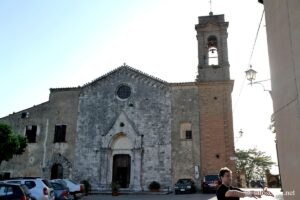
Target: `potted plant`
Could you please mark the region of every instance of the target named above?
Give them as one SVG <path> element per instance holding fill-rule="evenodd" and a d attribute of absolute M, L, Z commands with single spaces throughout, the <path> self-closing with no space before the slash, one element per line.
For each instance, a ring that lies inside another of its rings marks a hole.
<path fill-rule="evenodd" d="M 149 185 L 149 187 L 148 187 L 151 192 L 158 192 L 160 189 L 160 184 L 156 181 L 152 181 Z"/>
<path fill-rule="evenodd" d="M 91 186 L 87 180 L 82 180 L 80 183 L 84 185 L 84 192 L 86 196 L 89 194 L 91 187 L 90 189 Z"/>
<path fill-rule="evenodd" d="M 119 190 L 120 186 L 118 182 L 114 181 L 112 181 L 110 185 L 112 192 L 112 196 L 118 196 L 119 194 Z"/>

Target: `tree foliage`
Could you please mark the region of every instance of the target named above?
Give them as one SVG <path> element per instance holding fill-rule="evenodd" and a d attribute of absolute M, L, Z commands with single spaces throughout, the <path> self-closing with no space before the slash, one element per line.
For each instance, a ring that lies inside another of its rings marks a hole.
<path fill-rule="evenodd" d="M 14 155 L 18 155 L 22 154 L 25 150 L 27 145 L 27 138 L 19 134 L 13 132 L 11 127 L 10 126 L 6 124 L 0 123 L 0 166 L 2 162 L 2 161 L 6 161 L 10 160 L 13 156 Z"/>
<path fill-rule="evenodd" d="M 273 131 L 271 132 L 275 134 L 276 134 L 275 121 L 275 117 L 273 113 L 271 116 L 271 122 L 269 126 L 269 130 Z"/>
<path fill-rule="evenodd" d="M 236 152 L 236 158 L 237 156 L 236 164 L 236 168 L 238 173 L 244 172 L 245 174 L 246 179 L 247 183 L 252 180 L 262 180 L 264 179 L 266 170 L 270 170 L 273 165 L 275 164 L 272 160 L 270 156 L 265 155 L 265 152 L 260 151 L 255 148 L 251 148 L 253 149 L 243 150 L 237 149 Z"/>

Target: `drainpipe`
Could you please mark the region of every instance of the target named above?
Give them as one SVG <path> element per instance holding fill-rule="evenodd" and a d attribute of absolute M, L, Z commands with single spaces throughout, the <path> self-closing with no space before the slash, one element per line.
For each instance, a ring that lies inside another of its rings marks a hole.
<path fill-rule="evenodd" d="M 141 160 L 140 168 L 141 166 L 140 173 L 140 184 L 142 191 L 144 191 L 143 186 L 143 179 L 142 181 L 143 175 L 142 177 L 143 173 L 143 152 L 144 154 L 143 145 L 143 139 L 144 135 L 142 133 L 141 138 L 141 151 L 140 149 L 141 153 L 140 158 L 141 156 L 140 160 Z"/>
<path fill-rule="evenodd" d="M 47 146 L 48 130 L 49 121 L 47 118 L 46 123 L 45 136 L 43 146 L 43 159 L 42 166 L 43 176 L 44 174 L 46 165 L 45 164 L 46 158 Z"/>

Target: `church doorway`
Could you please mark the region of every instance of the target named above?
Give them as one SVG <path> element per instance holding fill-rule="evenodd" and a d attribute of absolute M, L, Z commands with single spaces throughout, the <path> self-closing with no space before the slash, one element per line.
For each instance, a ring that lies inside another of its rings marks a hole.
<path fill-rule="evenodd" d="M 51 169 L 51 179 L 62 179 L 63 177 L 63 168 L 61 164 L 54 164 Z"/>
<path fill-rule="evenodd" d="M 113 174 L 112 181 L 117 182 L 119 183 L 121 188 L 128 188 L 130 183 L 130 172 L 131 164 L 130 166 L 131 160 L 130 155 L 126 154 L 117 154 L 113 156 Z"/>

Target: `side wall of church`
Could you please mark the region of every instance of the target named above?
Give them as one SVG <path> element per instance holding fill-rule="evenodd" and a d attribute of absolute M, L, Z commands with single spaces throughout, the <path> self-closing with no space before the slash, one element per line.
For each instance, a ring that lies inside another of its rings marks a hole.
<path fill-rule="evenodd" d="M 199 171 L 200 167 L 200 148 L 199 111 L 198 87 L 193 83 L 185 85 L 183 84 L 173 84 L 172 89 L 172 93 L 171 97 L 172 101 L 172 167 L 173 185 L 179 178 L 189 178 L 193 179 L 198 187 L 200 187 Z M 191 137 L 186 137 L 186 131 L 191 131 Z"/>
<path fill-rule="evenodd" d="M 22 135 L 25 136 L 26 130 L 26 126 L 37 126 L 36 139 L 36 143 L 28 143 L 26 150 L 22 155 L 17 155 L 7 162 L 1 163 L 0 172 L 9 172 L 11 177 L 30 176 L 38 176 L 50 178 L 51 174 L 51 168 L 53 164 L 60 164 L 64 167 L 63 172 L 64 177 L 71 177 L 72 175 L 73 162 L 74 158 L 74 149 L 76 130 L 76 123 L 78 103 L 78 97 L 79 91 L 76 89 L 60 90 L 51 90 L 49 101 L 22 111 L 10 115 L 0 120 L 12 126 L 13 131 Z M 66 142 L 62 143 L 53 143 L 54 139 L 55 125 L 60 125 L 62 124 L 67 125 L 66 132 Z M 23 118 L 21 117 L 22 113 L 27 113 L 27 116 Z"/>
<path fill-rule="evenodd" d="M 43 144 L 45 140 L 46 120 L 43 116 L 48 111 L 48 107 L 49 103 L 47 102 L 42 104 L 10 115 L 6 117 L 1 119 L 1 123 L 4 123 L 10 125 L 15 133 L 25 136 L 26 126 L 31 125 L 37 125 L 36 143 L 28 143 L 25 152 L 21 155 L 17 155 L 15 156 L 7 162 L 5 161 L 1 163 L 0 170 L 2 172 L 10 173 L 10 177 L 31 176 L 42 176 L 42 166 L 44 149 Z M 22 113 L 28 113 L 27 118 L 21 118 Z"/>

